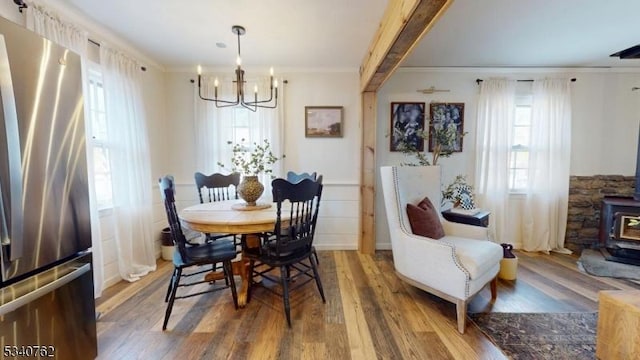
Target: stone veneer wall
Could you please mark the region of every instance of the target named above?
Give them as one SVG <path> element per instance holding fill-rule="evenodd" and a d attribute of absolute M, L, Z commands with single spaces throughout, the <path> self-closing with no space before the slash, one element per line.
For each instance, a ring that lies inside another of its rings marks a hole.
<path fill-rule="evenodd" d="M 635 176 L 609 175 L 595 175 L 593 176 L 571 176 L 569 194 L 567 228 L 565 239 L 565 247 L 580 253 L 582 249 L 591 247 L 599 242 L 599 232 L 601 201 L 604 196 L 633 196 L 635 185 Z"/>

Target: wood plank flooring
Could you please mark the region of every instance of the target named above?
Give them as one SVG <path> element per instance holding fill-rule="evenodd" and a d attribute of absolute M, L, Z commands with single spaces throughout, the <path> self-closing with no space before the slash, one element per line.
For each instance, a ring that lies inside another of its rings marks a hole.
<path fill-rule="evenodd" d="M 324 305 L 313 281 L 291 294 L 292 328 L 287 327 L 281 298 L 261 287 L 256 287 L 251 301 L 245 308 L 234 311 L 230 290 L 177 300 L 166 331 L 161 330 L 165 307 L 164 298 L 172 268 L 171 263 L 158 260 L 158 270 L 135 283 L 121 282 L 106 290 L 98 301 L 97 310 L 101 315 L 98 321 L 98 335 L 99 359 L 420 359 L 505 359 L 504 355 L 470 322 L 463 336 L 456 331 L 455 305 L 400 282 L 394 275 L 391 251 L 380 251 L 372 256 L 360 254 L 354 251 L 320 251 L 320 272 L 327 301 Z M 488 285 L 469 304 L 469 312 L 570 312 L 597 311 L 597 292 L 608 289 L 640 289 L 640 285 L 633 282 L 587 275 L 577 269 L 575 256 L 518 252 L 519 260 L 517 281 L 498 281 L 498 299 L 491 304 Z"/>

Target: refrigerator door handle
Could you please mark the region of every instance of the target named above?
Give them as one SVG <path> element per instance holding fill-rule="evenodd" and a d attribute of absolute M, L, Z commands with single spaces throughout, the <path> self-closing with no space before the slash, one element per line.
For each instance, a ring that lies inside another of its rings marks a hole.
<path fill-rule="evenodd" d="M 0 306 L 0 317 L 23 306 L 71 282 L 91 270 L 91 264 L 86 263 L 58 279 L 38 288 L 37 289 Z"/>
<path fill-rule="evenodd" d="M 5 214 L 5 210 L 3 200 L 2 184 L 0 181 L 0 246 L 6 246 L 10 245 L 8 230 L 8 225 L 7 227 L 8 222 Z"/>
<path fill-rule="evenodd" d="M 23 209 L 23 184 L 22 161 L 16 104 L 7 48 L 4 35 L 0 35 L 0 96 L 3 111 L 0 115 L 4 120 L 4 125 L 6 132 L 6 148 L 1 151 L 7 151 L 9 188 L 4 190 L 10 195 L 9 204 L 2 204 L 2 221 L 6 223 L 6 233 L 4 227 L 1 240 L 3 246 L 9 246 L 9 260 L 14 261 L 22 257 L 24 249 L 23 238 L 23 216 L 25 216 Z"/>

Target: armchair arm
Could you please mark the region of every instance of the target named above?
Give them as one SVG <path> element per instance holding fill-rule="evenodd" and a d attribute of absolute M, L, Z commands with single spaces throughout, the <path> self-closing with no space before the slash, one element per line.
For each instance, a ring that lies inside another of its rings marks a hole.
<path fill-rule="evenodd" d="M 484 227 L 453 222 L 443 219 L 442 224 L 444 231 L 446 235 L 456 236 L 466 238 L 482 240 L 488 240 L 488 229 Z"/>

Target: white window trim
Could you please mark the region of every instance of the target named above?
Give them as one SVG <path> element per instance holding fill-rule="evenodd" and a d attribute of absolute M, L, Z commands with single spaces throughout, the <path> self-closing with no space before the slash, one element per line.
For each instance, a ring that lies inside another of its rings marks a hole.
<path fill-rule="evenodd" d="M 511 166 L 512 157 L 514 153 L 529 153 L 529 147 L 521 144 L 512 144 L 511 148 L 509 151 L 509 185 L 509 193 L 515 195 L 522 195 L 526 193 L 526 189 L 522 188 L 516 188 L 512 187 L 512 171 L 520 169 L 520 170 L 529 168 L 517 168 Z M 519 95 L 516 95 L 515 104 L 514 104 L 516 108 L 521 107 L 527 107 L 531 108 L 532 102 L 531 87 L 528 85 L 526 89 L 518 88 Z M 529 126 L 516 125 L 515 122 L 511 125 L 512 137 L 515 132 L 516 127 L 527 127 L 531 130 L 531 124 L 529 121 Z"/>
<path fill-rule="evenodd" d="M 92 91 L 91 81 L 96 81 L 102 84 L 102 72 L 99 64 L 91 61 L 87 61 L 87 83 L 88 95 L 89 97 L 93 96 Z M 92 123 L 92 119 L 88 118 L 85 122 L 87 130 L 91 133 L 89 145 L 93 152 L 93 148 L 98 147 L 109 149 L 110 145 L 107 139 L 97 139 L 93 134 Z M 106 216 L 111 213 L 113 206 L 113 202 L 111 201 L 107 203 L 97 203 L 100 218 L 101 217 Z M 86 113 L 91 117 L 95 110 L 90 107 Z M 93 178 L 95 182 L 95 166 L 90 169 L 94 174 Z M 87 103 L 91 105 L 91 97 Z M 93 163 L 95 164 L 95 158 Z"/>

